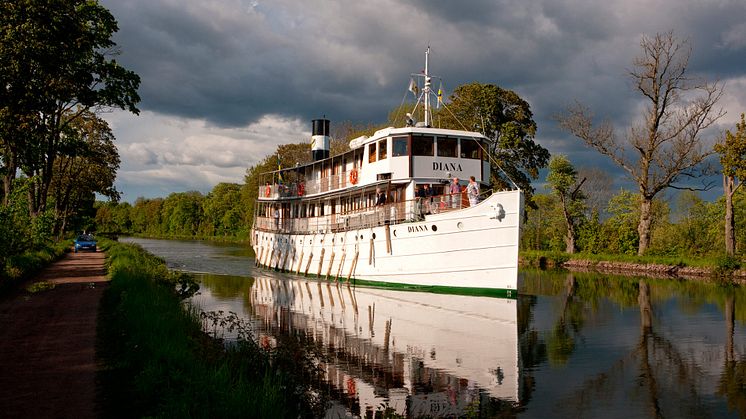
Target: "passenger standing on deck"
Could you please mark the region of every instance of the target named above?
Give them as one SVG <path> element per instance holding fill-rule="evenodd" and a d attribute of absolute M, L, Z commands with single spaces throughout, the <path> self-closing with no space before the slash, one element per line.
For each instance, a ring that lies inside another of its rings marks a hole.
<path fill-rule="evenodd" d="M 461 193 L 459 185 L 459 179 L 456 177 L 454 177 L 450 185 L 451 203 L 452 208 L 459 208 L 460 204 Z"/>
<path fill-rule="evenodd" d="M 429 184 L 425 184 L 424 186 L 425 204 L 424 209 L 426 214 L 430 214 L 432 211 L 432 206 L 433 196 L 434 194 L 432 189 Z"/>
<path fill-rule="evenodd" d="M 276 205 L 274 208 L 274 213 L 273 213 L 275 229 L 279 231 L 279 227 L 280 215 L 279 209 Z"/>
<path fill-rule="evenodd" d="M 467 187 L 467 194 L 469 201 L 470 206 L 474 206 L 477 205 L 479 197 L 479 186 L 476 182 L 474 176 L 470 176 L 469 183 Z"/>
<path fill-rule="evenodd" d="M 376 201 L 376 206 L 381 206 L 386 204 L 386 193 L 382 192 L 380 188 L 377 188 L 376 191 L 377 196 Z"/>

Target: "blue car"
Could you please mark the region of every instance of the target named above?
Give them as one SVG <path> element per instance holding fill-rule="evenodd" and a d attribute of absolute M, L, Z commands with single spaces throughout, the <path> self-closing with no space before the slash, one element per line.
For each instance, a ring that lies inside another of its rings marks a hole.
<path fill-rule="evenodd" d="M 76 253 L 79 251 L 85 250 L 96 251 L 97 247 L 97 243 L 95 239 L 92 235 L 88 234 L 81 234 L 75 239 L 74 244 L 74 252 Z"/>

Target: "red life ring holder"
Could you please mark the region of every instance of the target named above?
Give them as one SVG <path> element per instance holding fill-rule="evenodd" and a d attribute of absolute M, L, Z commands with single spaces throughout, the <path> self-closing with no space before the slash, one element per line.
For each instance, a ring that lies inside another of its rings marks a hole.
<path fill-rule="evenodd" d="M 305 191 L 305 184 L 303 183 L 299 183 L 298 188 L 298 194 L 299 196 L 303 196 Z"/>
<path fill-rule="evenodd" d="M 350 172 L 349 177 L 350 183 L 355 184 L 357 184 L 358 180 L 358 173 L 357 169 L 354 169 Z"/>
<path fill-rule="evenodd" d="M 271 188 L 268 184 L 265 189 L 265 197 L 270 197 L 271 192 Z"/>

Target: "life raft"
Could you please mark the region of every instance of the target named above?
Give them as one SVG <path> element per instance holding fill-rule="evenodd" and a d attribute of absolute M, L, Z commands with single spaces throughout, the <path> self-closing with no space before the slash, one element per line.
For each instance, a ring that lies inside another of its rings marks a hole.
<path fill-rule="evenodd" d="M 298 196 L 303 196 L 305 191 L 305 184 L 303 183 L 299 183 L 298 186 Z"/>
<path fill-rule="evenodd" d="M 352 185 L 357 184 L 358 180 L 358 173 L 357 169 L 353 169 L 350 173 L 349 176 L 349 180 Z"/>

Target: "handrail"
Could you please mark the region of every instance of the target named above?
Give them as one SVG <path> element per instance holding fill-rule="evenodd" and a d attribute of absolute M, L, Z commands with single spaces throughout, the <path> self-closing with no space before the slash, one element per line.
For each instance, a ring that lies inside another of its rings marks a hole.
<path fill-rule="evenodd" d="M 349 171 L 344 171 L 337 174 L 303 182 L 292 182 L 287 184 L 277 183 L 259 186 L 258 195 L 259 199 L 264 199 L 269 200 L 281 198 L 294 198 L 342 189 L 352 185 L 349 179 Z"/>
<path fill-rule="evenodd" d="M 434 196 L 429 199 L 417 198 L 410 200 L 353 210 L 342 213 L 313 217 L 279 218 L 256 216 L 255 221 L 255 229 L 263 231 L 276 232 L 287 234 L 304 234 L 338 232 L 370 228 L 386 224 L 395 224 L 407 221 L 418 221 L 423 220 L 425 215 L 443 213 L 464 208 L 470 206 L 465 191 L 455 194 L 446 194 Z M 481 194 L 485 195 L 493 191 L 487 190 Z"/>

